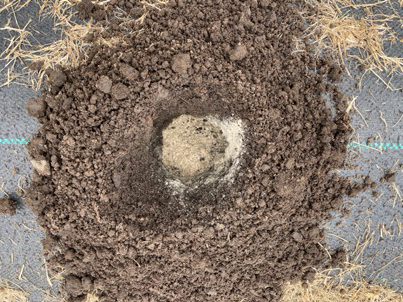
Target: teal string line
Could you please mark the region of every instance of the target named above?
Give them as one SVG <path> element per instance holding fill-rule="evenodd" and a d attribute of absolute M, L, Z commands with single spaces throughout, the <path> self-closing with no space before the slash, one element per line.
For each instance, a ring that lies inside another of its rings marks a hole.
<path fill-rule="evenodd" d="M 356 143 L 349 143 L 348 146 L 349 148 L 354 149 L 366 150 L 370 150 L 371 148 L 383 151 L 387 151 L 391 150 L 392 151 L 396 151 L 403 150 L 403 144 L 387 143 L 371 143 L 367 145 Z"/>
<path fill-rule="evenodd" d="M 25 145 L 29 143 L 26 139 L 22 138 L 23 139 L 13 139 L 15 138 L 10 139 L 6 138 L 4 139 L 0 138 L 0 145 Z"/>
<path fill-rule="evenodd" d="M 353 142 L 348 144 L 347 147 L 351 149 L 367 150 L 375 149 L 383 151 L 398 151 L 403 150 L 403 144 L 389 143 L 370 143 L 366 145 Z M 0 145 L 26 145 L 30 142 L 24 138 L 0 138 Z"/>

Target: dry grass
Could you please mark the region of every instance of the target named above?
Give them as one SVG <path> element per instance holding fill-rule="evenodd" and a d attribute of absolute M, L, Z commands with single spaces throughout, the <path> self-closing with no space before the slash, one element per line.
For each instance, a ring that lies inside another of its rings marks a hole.
<path fill-rule="evenodd" d="M 5 0 L 5 5 L 0 10 L 9 16 L 6 24 L 0 29 L 9 33 L 8 46 L 0 55 L 1 60 L 6 61 L 6 76 L 2 81 L 2 86 L 8 85 L 14 82 L 24 85 L 27 85 L 37 90 L 41 89 L 45 75 L 45 71 L 56 66 L 69 67 L 74 67 L 78 65 L 81 59 L 85 58 L 85 51 L 89 45 L 84 38 L 90 33 L 101 29 L 94 26 L 92 21 L 82 24 L 76 23 L 75 18 L 76 12 L 72 9 L 79 1 L 71 0 L 38 0 L 37 4 L 39 7 L 38 13 L 40 18 L 51 18 L 55 24 L 53 29 L 60 33 L 61 37 L 58 41 L 48 44 L 39 44 L 36 38 L 37 32 L 31 27 L 33 21 L 29 20 L 22 26 L 16 21 L 15 14 L 29 3 L 34 1 L 14 1 Z M 41 67 L 37 70 L 32 70 L 28 67 L 33 64 Z M 16 68 L 23 65 L 23 68 Z"/>
<path fill-rule="evenodd" d="M 318 46 L 318 51 L 329 50 L 337 53 L 340 63 L 344 64 L 346 58 L 351 58 L 359 62 L 366 72 L 371 72 L 384 82 L 390 89 L 395 90 L 393 86 L 379 74 L 386 73 L 390 76 L 394 74 L 403 72 L 403 58 L 399 57 L 391 56 L 385 53 L 385 44 L 389 43 L 393 44 L 400 43 L 398 35 L 390 26 L 391 22 L 401 22 L 401 18 L 396 10 L 396 6 L 403 6 L 395 0 L 384 1 L 368 4 L 357 4 L 352 0 L 305 0 L 318 9 L 319 13 L 314 18 L 312 25 L 309 27 L 307 36 Z M 374 12 L 382 6 L 389 10 L 389 14 L 383 14 Z"/>
<path fill-rule="evenodd" d="M 306 286 L 300 283 L 294 284 L 289 284 L 285 287 L 282 302 L 403 302 L 403 295 L 389 288 L 383 286 L 370 284 L 370 283 L 364 280 L 352 280 L 347 286 L 339 281 L 358 273 L 356 272 L 360 270 L 359 267 L 352 265 L 340 270 L 331 270 L 317 273 L 313 282 Z"/>
<path fill-rule="evenodd" d="M 367 248 L 376 244 L 376 232 L 372 226 L 372 222 L 368 220 L 362 235 L 358 238 L 351 252 L 351 256 L 347 256 L 343 264 L 343 268 L 333 268 L 317 272 L 313 281 L 307 284 L 301 282 L 295 283 L 289 283 L 284 286 L 282 302 L 403 302 L 403 294 L 395 291 L 388 287 L 377 284 L 372 284 L 365 279 L 365 267 L 363 264 L 364 254 Z M 372 275 L 381 273 L 389 266 L 398 264 L 403 256 L 402 254 L 394 258 L 377 270 L 372 273 Z M 330 234 L 347 243 L 348 241 L 336 235 Z"/>
<path fill-rule="evenodd" d="M 2 6 L 0 8 L 0 13 L 11 10 L 14 12 L 16 12 L 22 9 L 30 4 L 33 0 L 28 0 L 24 1 L 18 0 L 2 0 L 1 2 Z"/>
<path fill-rule="evenodd" d="M 90 22 L 85 25 L 74 25 L 64 30 L 64 38 L 59 40 L 54 43 L 46 45 L 37 45 L 33 46 L 28 38 L 32 33 L 24 29 L 20 30 L 10 27 L 6 27 L 5 30 L 14 31 L 18 33 L 18 35 L 9 40 L 9 46 L 1 55 L 7 62 L 7 78 L 2 85 L 7 85 L 20 79 L 21 84 L 28 84 L 32 87 L 37 90 L 42 86 L 46 70 L 55 66 L 70 67 L 78 66 L 81 59 L 85 58 L 85 49 L 90 45 L 82 39 L 89 33 L 93 31 L 93 27 Z M 33 64 L 40 64 L 40 70 L 30 70 L 29 67 L 24 68 L 22 73 L 18 74 L 16 67 L 18 63 L 30 65 Z"/>
<path fill-rule="evenodd" d="M 77 23 L 77 13 L 74 8 L 81 0 L 29 0 L 25 1 L 15 0 L 0 0 L 4 3 L 0 9 L 0 13 L 8 14 L 8 21 L 0 30 L 7 31 L 10 35 L 7 48 L 0 55 L 0 59 L 6 62 L 5 70 L 2 70 L 5 75 L 0 81 L 0 86 L 7 86 L 13 83 L 29 86 L 36 90 L 42 89 L 46 75 L 46 70 L 60 66 L 67 69 L 76 67 L 87 58 L 87 51 L 93 43 L 102 44 L 111 47 L 124 43 L 124 36 L 133 33 L 129 31 L 121 35 L 106 39 L 97 34 L 97 41 L 90 42 L 85 39 L 90 34 L 101 33 L 106 29 L 96 24 L 92 21 Z M 23 25 L 17 23 L 15 14 L 30 3 L 35 3 L 39 6 L 38 13 L 39 19 L 50 18 L 54 21 L 54 30 L 60 33 L 61 37 L 58 41 L 48 44 L 38 44 L 36 37 L 39 33 L 33 29 L 31 19 Z M 128 28 L 130 23 L 137 22 L 141 24 L 152 9 L 159 9 L 169 1 L 167 0 L 151 0 L 149 1 L 140 1 L 144 8 L 144 14 L 138 19 L 133 19 L 124 11 L 117 8 L 113 15 Z M 110 0 L 95 0 L 94 2 L 100 5 L 106 5 Z M 32 70 L 28 67 L 33 65 L 41 67 L 37 70 Z M 22 71 L 18 66 L 23 66 Z"/>
<path fill-rule="evenodd" d="M 85 302 L 98 302 L 99 300 L 99 298 L 94 294 L 87 294 L 87 296 Z"/>
<path fill-rule="evenodd" d="M 284 288 L 282 302 L 403 302 L 403 294 L 395 291 L 389 287 L 370 283 L 364 277 L 364 266 L 360 264 L 364 251 L 368 246 L 373 244 L 374 234 L 368 225 L 362 238 L 357 243 L 354 250 L 351 262 L 347 260 L 344 264 L 343 268 L 336 268 L 324 270 L 316 273 L 315 279 L 307 285 L 301 282 L 295 283 L 288 283 Z M 397 256 L 379 270 L 383 270 L 388 266 L 396 262 L 402 256 Z"/>
<path fill-rule="evenodd" d="M 0 284 L 0 302 L 27 302 L 28 300 L 28 294 L 21 290 L 19 290 L 11 288 L 6 284 Z"/>

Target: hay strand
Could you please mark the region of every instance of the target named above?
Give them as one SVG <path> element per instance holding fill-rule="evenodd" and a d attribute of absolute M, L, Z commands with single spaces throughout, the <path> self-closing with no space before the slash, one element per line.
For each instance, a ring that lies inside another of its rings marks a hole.
<path fill-rule="evenodd" d="M 27 302 L 28 300 L 28 294 L 25 292 L 19 289 L 15 289 L 10 287 L 6 284 L 0 283 L 0 302 Z"/>

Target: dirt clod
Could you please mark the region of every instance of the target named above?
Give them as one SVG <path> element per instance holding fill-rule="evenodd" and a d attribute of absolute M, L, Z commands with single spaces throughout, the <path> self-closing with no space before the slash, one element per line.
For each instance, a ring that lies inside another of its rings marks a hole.
<path fill-rule="evenodd" d="M 15 215 L 16 211 L 16 202 L 8 198 L 0 198 L 0 215 L 5 215 L 9 216 L 11 215 Z"/>
<path fill-rule="evenodd" d="M 248 52 L 246 46 L 242 44 L 238 44 L 230 53 L 230 60 L 233 61 L 237 61 L 242 60 L 247 56 Z"/>
<path fill-rule="evenodd" d="M 83 288 L 81 279 L 75 276 L 71 275 L 67 277 L 66 277 L 64 281 L 65 283 L 65 288 L 73 297 L 77 297 L 83 294 Z"/>
<path fill-rule="evenodd" d="M 105 76 L 101 76 L 97 82 L 96 85 L 97 88 L 104 93 L 110 94 L 112 86 L 112 81 L 109 77 Z"/>
<path fill-rule="evenodd" d="M 137 70 L 131 66 L 126 64 L 122 64 L 120 68 L 120 71 L 122 75 L 123 76 L 129 81 L 134 81 L 138 78 L 139 74 Z"/>
<path fill-rule="evenodd" d="M 32 116 L 37 118 L 42 117 L 44 116 L 46 108 L 46 104 L 44 100 L 40 99 L 33 99 L 35 100 L 30 100 L 27 104 L 26 108 L 27 108 L 28 113 Z"/>
<path fill-rule="evenodd" d="M 117 83 L 117 84 L 112 86 L 111 90 L 111 94 L 115 99 L 120 100 L 127 98 L 130 93 L 130 92 L 129 88 L 125 85 L 121 83 Z"/>
<path fill-rule="evenodd" d="M 50 170 L 50 166 L 48 161 L 44 159 L 40 159 L 42 160 L 31 160 L 31 163 L 36 172 L 40 175 L 45 176 L 50 176 L 51 172 Z"/>
<path fill-rule="evenodd" d="M 66 73 L 65 75 L 64 71 L 57 69 L 53 69 L 55 70 L 50 70 L 48 73 L 48 83 L 52 86 L 56 88 L 59 88 L 64 85 L 64 84 L 67 80 Z"/>
<path fill-rule="evenodd" d="M 179 74 L 186 74 L 188 69 L 191 67 L 191 59 L 189 54 L 178 54 L 174 56 L 172 60 L 172 70 Z"/>
<path fill-rule="evenodd" d="M 106 14 L 106 13 L 103 8 L 99 5 L 95 3 L 94 3 L 90 0 L 81 0 L 76 6 L 76 7 L 79 12 L 79 17 L 85 19 L 89 18 L 93 18 L 96 20 L 101 20 L 105 18 Z"/>

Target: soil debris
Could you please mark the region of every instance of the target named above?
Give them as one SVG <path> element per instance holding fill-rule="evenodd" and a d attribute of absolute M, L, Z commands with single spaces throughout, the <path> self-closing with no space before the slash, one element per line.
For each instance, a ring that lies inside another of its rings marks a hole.
<path fill-rule="evenodd" d="M 191 59 L 189 54 L 178 54 L 174 56 L 172 60 L 172 70 L 179 74 L 186 74 L 188 69 L 191 67 Z"/>
<path fill-rule="evenodd" d="M 248 52 L 246 46 L 242 44 L 238 44 L 230 53 L 230 60 L 233 61 L 238 61 L 243 59 L 247 56 Z"/>
<path fill-rule="evenodd" d="M 317 243 L 325 244 L 321 227 L 341 205 L 342 196 L 350 190 L 349 183 L 332 172 L 343 167 L 350 131 L 345 101 L 332 82 L 335 63 L 310 52 L 294 52 L 295 39 L 304 35 L 304 21 L 300 14 L 305 4 L 300 1 L 245 1 L 190 1 L 173 1 L 163 9 L 150 10 L 142 25 L 131 22 L 102 33 L 105 37 L 124 34 L 130 45 L 120 44 L 113 48 L 103 45 L 94 45 L 87 63 L 65 72 L 68 79 L 58 92 L 47 91 L 40 99 L 46 103 L 46 114 L 39 119 L 43 126 L 28 148 L 33 159 L 50 163 L 50 173 L 35 172 L 28 198 L 48 236 L 46 255 L 50 268 L 66 267 L 65 297 L 67 301 L 81 301 L 90 293 L 96 293 L 100 301 L 279 301 L 284 282 L 294 280 L 310 280 L 329 255 Z M 177 194 L 167 184 L 167 177 L 159 156 L 163 130 L 176 118 L 184 114 L 200 117 L 214 116 L 223 120 L 232 118 L 245 124 L 244 150 L 230 183 L 214 182 Z M 323 92 L 329 94 L 336 105 L 334 118 L 322 97 Z M 124 11 L 135 9 L 132 2 L 119 3 Z M 137 33 L 132 37 L 127 35 L 128 28 Z"/>
<path fill-rule="evenodd" d="M 53 69 L 49 71 L 48 72 L 48 81 L 49 85 L 55 88 L 60 88 L 67 80 L 66 74 L 61 70 L 57 69 Z"/>
<path fill-rule="evenodd" d="M 105 76 L 101 76 L 97 82 L 96 85 L 97 88 L 104 93 L 109 94 L 111 91 L 112 85 L 112 81 L 109 77 Z"/>
<path fill-rule="evenodd" d="M 76 6 L 77 9 L 79 13 L 79 17 L 83 19 L 92 18 L 93 18 L 98 21 L 102 20 L 106 17 L 107 13 L 106 12 L 101 5 L 99 5 L 95 3 L 90 0 L 81 0 Z"/>
<path fill-rule="evenodd" d="M 139 73 L 136 69 L 131 66 L 127 64 L 121 64 L 120 71 L 120 72 L 125 79 L 132 82 L 134 81 L 138 78 L 139 74 Z"/>
<path fill-rule="evenodd" d="M 31 160 L 31 163 L 33 167 L 38 174 L 42 176 L 49 176 L 51 175 L 50 166 L 49 162 L 45 159 L 40 159 L 42 160 Z"/>
<path fill-rule="evenodd" d="M 38 118 L 43 117 L 45 113 L 46 108 L 46 104 L 44 100 L 40 99 L 32 99 L 34 100 L 30 100 L 27 104 L 27 112 L 32 116 Z"/>
<path fill-rule="evenodd" d="M 117 84 L 112 86 L 111 91 L 111 95 L 117 100 L 122 100 L 128 97 L 130 92 L 129 88 L 125 85 L 122 83 L 117 83 Z"/>
<path fill-rule="evenodd" d="M 14 200 L 7 198 L 0 198 L 0 215 L 4 215 L 11 216 L 16 214 L 16 203 Z"/>

